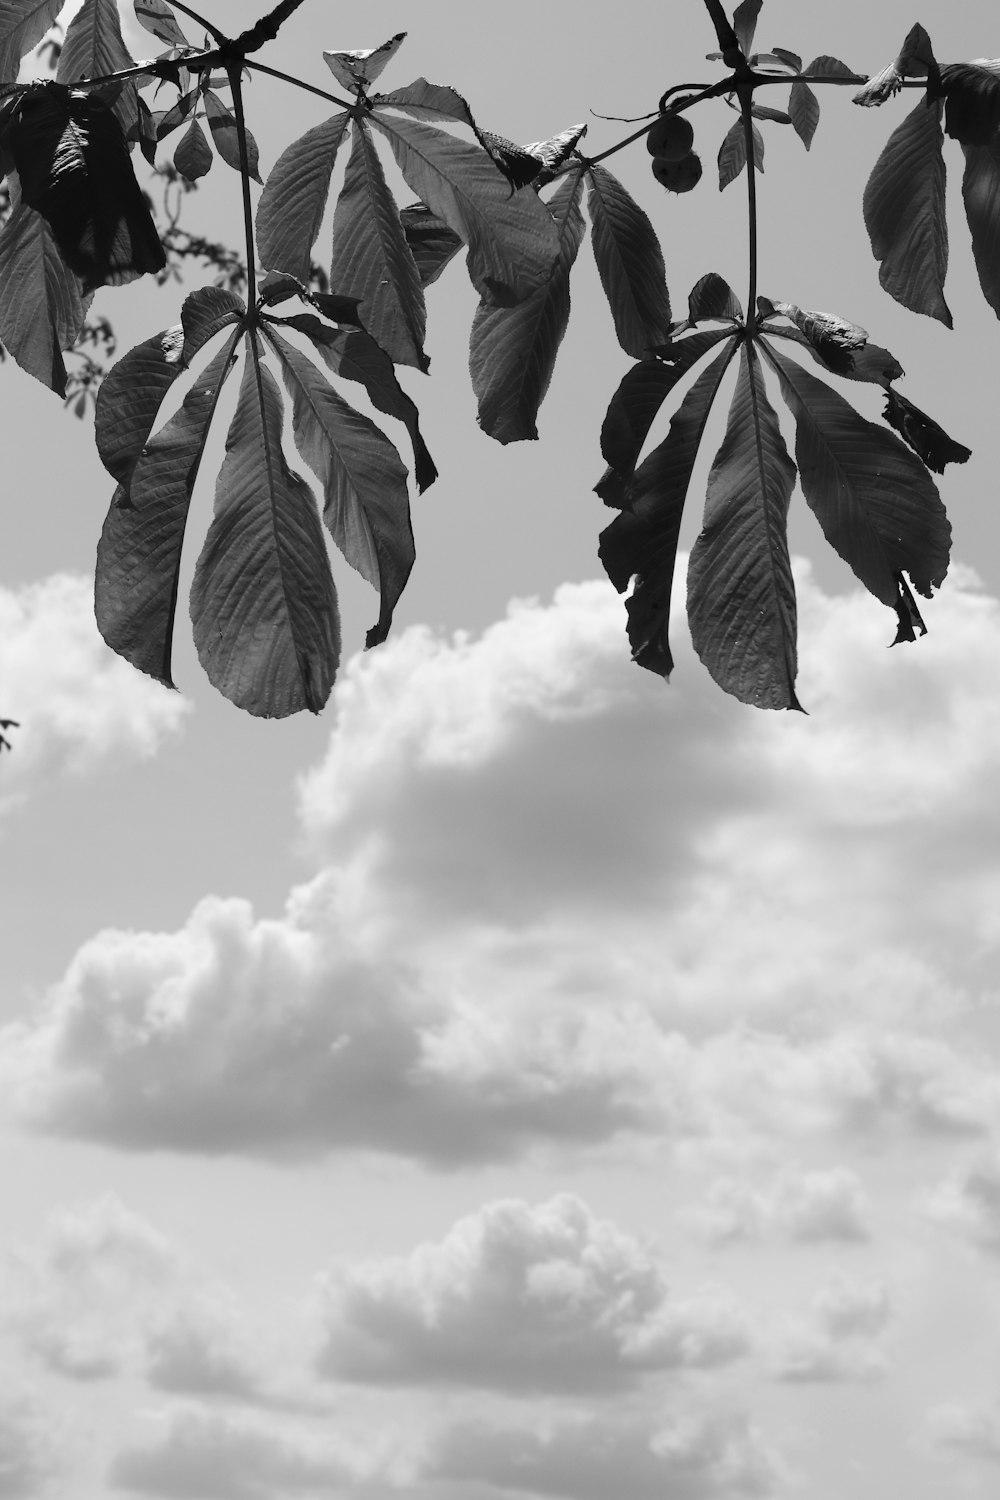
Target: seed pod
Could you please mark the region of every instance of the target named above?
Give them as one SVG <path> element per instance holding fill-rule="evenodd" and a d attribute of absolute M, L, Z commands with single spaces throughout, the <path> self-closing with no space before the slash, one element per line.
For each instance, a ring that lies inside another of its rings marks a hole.
<path fill-rule="evenodd" d="M 658 156 L 653 158 L 652 165 L 653 175 L 662 186 L 675 193 L 685 193 L 691 191 L 700 181 L 703 169 L 700 158 L 694 152 L 690 152 L 678 161 L 664 159 Z"/>
<path fill-rule="evenodd" d="M 690 122 L 685 116 L 665 111 L 655 122 L 646 136 L 646 146 L 650 154 L 665 161 L 678 161 L 690 154 L 693 145 L 694 133 Z"/>

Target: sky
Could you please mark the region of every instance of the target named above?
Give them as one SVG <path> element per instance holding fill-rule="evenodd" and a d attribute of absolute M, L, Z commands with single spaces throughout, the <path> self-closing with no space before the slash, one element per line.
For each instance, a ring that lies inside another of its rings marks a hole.
<path fill-rule="evenodd" d="M 92 616 L 93 553 L 112 488 L 84 423 L 9 362 L 2 365 L 6 498 L 0 530 L 0 711 L 21 720 L 0 776 L 0 1500 L 73 1495 L 75 1500 L 702 1500 L 993 1497 L 1000 1472 L 1000 679 L 1000 577 L 994 456 L 1000 328 L 979 292 L 960 203 L 960 148 L 948 142 L 952 331 L 902 310 L 881 291 L 860 213 L 863 182 L 910 99 L 865 112 L 831 88 L 811 153 L 785 128 L 765 125 L 760 291 L 860 322 L 908 371 L 899 388 L 974 452 L 939 481 L 954 527 L 954 561 L 917 644 L 888 651 L 895 619 L 854 584 L 795 494 L 791 530 L 799 604 L 802 714 L 766 714 L 723 697 L 692 652 L 675 586 L 675 672 L 669 685 L 630 663 L 623 606 L 598 565 L 600 419 L 630 360 L 617 347 L 588 246 L 573 275 L 573 313 L 536 442 L 501 448 L 478 431 L 465 361 L 474 297 L 459 262 L 429 291 L 431 376 L 403 371 L 442 478 L 413 504 L 419 560 L 386 645 L 361 652 L 376 597 L 339 567 L 346 661 L 325 713 L 277 723 L 242 716 L 207 685 L 180 610 L 174 694 L 136 673 L 101 643 Z M 489 31 L 454 0 L 330 7 L 306 0 L 266 59 L 323 87 L 322 49 L 373 46 L 408 29 L 385 88 L 422 76 L 460 88 L 483 126 L 527 143 L 586 120 L 594 154 L 629 131 L 597 116 L 647 113 L 671 83 L 712 80 L 712 32 L 696 0 L 613 8 L 510 0 Z M 994 5 L 766 1 L 757 40 L 877 73 L 919 18 L 944 62 L 1000 54 Z M 675 316 L 707 270 L 747 289 L 744 179 L 719 194 L 711 168 L 732 116 L 716 101 L 693 117 L 706 172 L 697 192 L 668 199 L 653 181 L 641 142 L 611 161 L 661 234 Z M 322 101 L 258 77 L 247 98 L 265 172 L 289 140 L 323 118 Z M 100 295 L 123 349 L 176 321 L 183 289 L 139 284 Z M 232 237 L 239 179 L 217 160 L 184 221 Z M 709 457 L 696 470 L 681 540 L 685 556 L 698 531 Z M 207 452 L 192 524 L 207 527 L 219 437 Z M 213 20 L 235 33 L 249 17 L 237 0 L 203 0 Z M 874 392 L 850 389 L 865 415 L 879 415 Z M 151 52 L 129 21 L 135 56 Z"/>

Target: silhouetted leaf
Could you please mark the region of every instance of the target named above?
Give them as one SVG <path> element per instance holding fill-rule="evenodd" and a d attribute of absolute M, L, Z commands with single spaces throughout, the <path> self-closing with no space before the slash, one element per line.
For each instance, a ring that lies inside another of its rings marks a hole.
<path fill-rule="evenodd" d="M 417 407 L 399 384 L 391 359 L 367 333 L 344 329 L 332 329 L 310 314 L 294 315 L 282 321 L 307 337 L 330 370 L 341 377 L 361 383 L 374 406 L 405 424 L 410 436 L 414 454 L 414 473 L 418 488 L 422 493 L 437 477 L 437 470 L 420 432 Z"/>
<path fill-rule="evenodd" d="M 71 348 L 77 342 L 85 321 L 86 307 L 77 276 L 67 267 L 59 251 L 51 227 L 41 215 L 24 203 L 18 204 L 0 231 L 0 340 L 21 367 L 59 395 L 65 395 L 66 373 L 61 351 Z"/>
<path fill-rule="evenodd" d="M 14 82 L 18 75 L 21 58 L 31 51 L 43 38 L 64 6 L 64 0 L 6 0 L 0 9 L 0 86 Z"/>
<path fill-rule="evenodd" d="M 693 328 L 700 320 L 712 319 L 725 319 L 740 322 L 743 317 L 743 309 L 739 299 L 725 280 L 718 273 L 710 272 L 701 277 L 692 289 L 688 302 L 689 314 L 688 321 Z"/>
<path fill-rule="evenodd" d="M 621 507 L 631 504 L 629 486 L 638 458 L 653 423 L 667 395 L 700 358 L 724 339 L 733 337 L 730 327 L 697 333 L 659 348 L 658 357 L 647 359 L 634 366 L 624 377 L 610 403 L 601 431 L 601 450 L 610 469 L 594 489 L 607 504 Z"/>
<path fill-rule="evenodd" d="M 474 317 L 470 342 L 470 373 L 478 404 L 479 424 L 487 434 L 502 443 L 537 438 L 536 415 L 549 386 L 558 350 L 567 326 L 570 309 L 569 277 L 586 229 L 580 207 L 583 189 L 583 167 L 563 178 L 547 204 L 558 230 L 561 253 L 546 284 L 515 308 L 497 308 L 481 303 Z"/>
<path fill-rule="evenodd" d="M 963 197 L 972 239 L 972 246 L 980 283 L 985 299 L 1000 318 L 1000 140 L 990 145 L 964 146 L 965 166 L 963 181 Z"/>
<path fill-rule="evenodd" d="M 970 449 L 955 441 L 931 418 L 898 392 L 888 390 L 883 416 L 886 420 L 931 470 L 941 474 L 948 463 L 965 463 L 971 455 Z"/>
<path fill-rule="evenodd" d="M 16 122 L 8 128 L 7 137 L 18 172 L 23 202 L 41 213 L 49 223 L 64 260 L 89 291 L 103 284 L 119 285 L 164 267 L 165 257 L 149 208 L 136 180 L 123 134 L 117 119 L 97 96 L 48 82 L 26 90 L 18 101 Z"/>
<path fill-rule="evenodd" d="M 642 358 L 652 346 L 669 340 L 671 329 L 671 312 L 661 248 L 649 218 L 617 179 L 602 166 L 588 167 L 588 209 L 592 224 L 592 245 L 598 270 L 613 316 L 617 338 L 623 350 L 636 358 Z"/>
<path fill-rule="evenodd" d="M 98 547 L 95 586 L 95 610 L 98 627 L 107 644 L 139 670 L 172 687 L 172 641 L 178 594 L 180 564 L 188 511 L 210 425 L 223 384 L 229 372 L 239 334 L 237 329 L 189 389 L 179 410 L 144 447 L 129 475 L 129 490 L 120 484 L 111 503 Z"/>
<path fill-rule="evenodd" d="M 249 350 L 237 407 L 227 436 L 225 456 L 216 487 L 215 514 L 196 568 L 191 597 L 192 620 L 198 657 L 214 686 L 239 707 L 259 716 L 283 717 L 305 709 L 318 713 L 329 697 L 339 660 L 340 636 L 337 601 L 315 499 L 309 486 L 287 466 L 281 447 L 283 412 L 280 390 L 268 369 L 252 357 Z"/>
<path fill-rule="evenodd" d="M 743 342 L 739 370 L 725 437 L 709 476 L 703 529 L 692 550 L 688 571 L 688 615 L 695 649 L 717 684 L 743 702 L 770 709 L 799 709 L 794 687 L 797 668 L 795 595 L 787 544 L 787 512 L 796 474 L 767 395 L 756 348 Z"/>
<path fill-rule="evenodd" d="M 952 328 L 952 317 L 942 294 L 948 261 L 948 236 L 945 209 L 946 171 L 942 152 L 941 105 L 920 102 L 891 135 L 872 172 L 864 192 L 864 215 L 875 258 L 881 262 L 879 277 L 881 285 L 898 302 L 912 311 L 932 316 Z"/>
<path fill-rule="evenodd" d="M 188 43 L 172 10 L 165 0 L 134 0 L 134 6 L 136 19 L 142 27 L 162 41 L 169 47 L 188 47 Z"/>
<path fill-rule="evenodd" d="M 506 179 L 482 148 L 464 143 L 445 131 L 400 114 L 388 115 L 379 107 L 367 118 L 388 140 L 399 167 L 411 190 L 468 245 L 468 273 L 480 296 L 499 305 L 513 305 L 544 283 L 558 255 L 558 240 L 552 218 L 531 187 L 512 192 Z"/>
<path fill-rule="evenodd" d="M 829 542 L 867 588 L 886 605 L 896 610 L 899 597 L 898 572 L 906 571 L 919 591 L 926 594 L 943 581 L 949 561 L 950 529 L 939 494 L 924 465 L 893 434 L 861 417 L 838 393 L 764 342 L 780 376 L 783 396 L 796 421 L 796 457 L 803 492 Z"/>
<path fill-rule="evenodd" d="M 202 92 L 206 114 L 216 148 L 221 158 L 231 167 L 238 172 L 242 171 L 236 118 L 217 94 L 209 87 Z M 249 176 L 260 184 L 258 147 L 253 136 L 247 129 L 246 142 Z"/>
<path fill-rule="evenodd" d="M 161 140 L 178 128 L 190 116 L 200 97 L 200 91 L 196 88 L 180 95 L 174 105 L 166 111 L 155 114 L 157 140 Z"/>
<path fill-rule="evenodd" d="M 259 258 L 264 267 L 288 272 L 307 285 L 310 277 L 311 253 L 324 218 L 335 159 L 351 117 L 345 110 L 312 128 L 286 148 L 269 174 L 257 207 L 256 232 Z"/>
<path fill-rule="evenodd" d="M 724 374 L 737 346 L 732 339 L 729 348 L 699 375 L 673 417 L 667 437 L 640 465 L 629 486 L 634 509 L 622 513 L 601 533 L 599 554 L 610 579 L 619 592 L 625 592 L 634 576 L 635 586 L 627 602 L 628 632 L 634 661 L 639 665 L 668 679 L 674 665 L 669 643 L 670 605 L 679 531 L 688 487 L 707 419 Z"/>
<path fill-rule="evenodd" d="M 192 118 L 187 129 L 174 149 L 173 162 L 176 169 L 187 181 L 195 181 L 207 174 L 213 163 L 213 152 L 198 118 Z"/>
<path fill-rule="evenodd" d="M 330 281 L 340 294 L 359 298 L 360 314 L 365 327 L 393 360 L 426 371 L 429 363 L 423 349 L 426 314 L 419 274 L 405 237 L 396 204 L 388 188 L 375 147 L 365 122 L 355 121 L 352 150 L 334 215 Z"/>
<path fill-rule="evenodd" d="M 293 401 L 293 426 L 297 449 L 321 482 L 324 498 L 324 521 L 347 562 L 380 592 L 380 614 L 376 626 L 367 634 L 368 647 L 386 639 L 394 610 L 411 570 L 415 556 L 410 519 L 406 470 L 395 447 L 370 419 L 355 410 L 335 392 L 313 364 L 269 326 L 266 333 L 281 359 L 284 381 Z"/>
<path fill-rule="evenodd" d="M 376 48 L 340 52 L 324 50 L 323 57 L 334 76 L 348 91 L 353 93 L 360 88 L 366 88 L 380 76 L 386 65 L 395 55 L 408 33 L 401 31 Z"/>
<path fill-rule="evenodd" d="M 1000 121 L 1000 76 L 990 68 L 971 64 L 949 64 L 941 69 L 940 91 L 945 97 L 945 128 L 947 134 L 964 145 L 977 146 L 996 144 Z"/>
<path fill-rule="evenodd" d="M 413 203 L 400 211 L 400 218 L 408 245 L 416 263 L 422 287 L 433 283 L 463 247 L 463 241 L 449 226 L 422 203 Z"/>
<path fill-rule="evenodd" d="M 796 80 L 791 87 L 789 101 L 789 113 L 793 127 L 808 151 L 819 123 L 820 107 L 817 96 L 811 87 L 806 83 Z"/>

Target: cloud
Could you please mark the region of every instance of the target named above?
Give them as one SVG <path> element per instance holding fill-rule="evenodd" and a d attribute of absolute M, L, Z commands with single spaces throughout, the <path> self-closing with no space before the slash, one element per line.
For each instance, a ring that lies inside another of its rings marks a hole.
<path fill-rule="evenodd" d="M 816 1293 L 808 1315 L 784 1320 L 771 1340 L 770 1367 L 776 1379 L 793 1382 L 830 1382 L 874 1379 L 885 1372 L 886 1358 L 879 1341 L 889 1325 L 890 1301 L 887 1289 L 882 1283 L 862 1283 L 839 1274 Z"/>
<path fill-rule="evenodd" d="M 19 589 L 0 588 L 0 716 L 17 719 L 21 727 L 11 732 L 14 751 L 3 756 L 4 800 L 24 795 L 37 781 L 56 772 L 84 773 L 113 756 L 149 757 L 178 732 L 191 704 L 135 670 L 106 647 L 93 620 L 93 582 L 73 575 L 59 574 Z"/>
<path fill-rule="evenodd" d="M 429 1467 L 431 1477 L 492 1486 L 498 1494 L 564 1497 L 568 1500 L 606 1500 L 610 1496 L 628 1496 L 630 1500 L 663 1500 L 663 1496 L 682 1495 L 688 1500 L 771 1495 L 783 1476 L 783 1465 L 758 1432 L 739 1415 L 721 1414 L 695 1417 L 678 1417 L 660 1427 L 636 1421 L 620 1421 L 601 1416 L 564 1421 L 545 1431 L 469 1423 L 454 1427 L 441 1442 Z"/>
<path fill-rule="evenodd" d="M 186 1407 L 170 1414 L 157 1437 L 145 1445 L 135 1444 L 117 1453 L 107 1477 L 112 1488 L 174 1500 L 210 1496 L 215 1500 L 274 1500 L 275 1496 L 337 1495 L 352 1486 L 367 1469 L 355 1456 L 333 1442 L 293 1428 L 288 1422 L 277 1426 L 257 1418 L 239 1417 L 197 1407 Z"/>
<path fill-rule="evenodd" d="M 622 602 L 604 584 L 564 585 L 549 607 L 522 603 L 477 639 L 413 629 L 344 670 L 327 756 L 300 786 L 303 825 L 319 868 L 276 918 L 257 918 L 245 901 L 208 897 L 174 933 L 101 932 L 82 947 L 39 1013 L 0 1033 L 2 1092 L 35 1126 L 125 1147 L 292 1158 L 361 1147 L 446 1166 L 511 1158 L 531 1148 L 603 1143 L 627 1133 L 720 1142 L 802 1135 L 986 1135 L 1000 1128 L 1000 1079 L 982 1025 L 981 995 L 992 991 L 1000 926 L 1000 818 L 992 793 L 1000 750 L 1000 709 L 982 689 L 1000 649 L 1000 609 L 961 568 L 936 601 L 932 635 L 908 650 L 886 651 L 883 611 L 859 595 L 830 598 L 799 568 L 805 687 L 813 718 L 755 713 L 723 698 L 690 661 L 676 690 L 631 667 L 622 654 Z M 858 1227 L 846 1198 L 822 1204 L 811 1198 L 768 1207 L 794 1238 Z"/>
<path fill-rule="evenodd" d="M 511 1392 L 573 1392 L 627 1389 L 648 1371 L 718 1366 L 742 1356 L 750 1346 L 745 1321 L 729 1297 L 719 1291 L 674 1301 L 658 1265 L 640 1245 L 607 1221 L 596 1219 L 580 1200 L 566 1193 L 534 1209 L 520 1200 L 501 1200 L 458 1222 L 442 1241 L 423 1245 L 408 1257 L 342 1268 L 325 1279 L 326 1333 L 319 1366 L 328 1375 L 358 1382 L 478 1387 Z"/>
<path fill-rule="evenodd" d="M 807 1171 L 788 1165 L 764 1189 L 756 1189 L 743 1178 L 723 1177 L 711 1183 L 704 1203 L 690 1213 L 693 1223 L 712 1241 L 719 1244 L 758 1239 L 774 1234 L 801 1242 L 843 1241 L 856 1242 L 868 1239 L 865 1196 L 858 1175 L 844 1166 Z"/>
<path fill-rule="evenodd" d="M 52 1413 L 45 1413 L 29 1396 L 11 1393 L 16 1381 L 3 1378 L 4 1390 L 0 1391 L 0 1500 L 29 1500 L 50 1492 L 51 1483 L 60 1469 L 63 1436 L 60 1423 Z"/>
<path fill-rule="evenodd" d="M 953 1171 L 929 1198 L 926 1207 L 931 1217 L 955 1232 L 969 1239 L 987 1253 L 1000 1255 L 1000 1151 L 995 1146 L 988 1152 L 980 1152 Z"/>
<path fill-rule="evenodd" d="M 1000 1400 L 967 1403 L 957 1402 L 944 1403 L 932 1409 L 928 1416 L 928 1426 L 932 1438 L 942 1445 L 988 1463 L 1000 1465 Z"/>

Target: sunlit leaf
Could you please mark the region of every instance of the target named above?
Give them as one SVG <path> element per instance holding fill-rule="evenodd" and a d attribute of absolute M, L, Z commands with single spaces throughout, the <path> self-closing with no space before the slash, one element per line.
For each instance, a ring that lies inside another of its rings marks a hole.
<path fill-rule="evenodd" d="M 91 78 L 96 78 L 136 66 L 135 62 L 124 43 L 117 0 L 85 0 L 84 4 L 68 24 L 57 66 L 56 81 L 67 85 Z M 135 83 L 130 81 L 124 84 L 111 107 L 123 129 L 127 134 L 135 120 L 137 91 Z"/>
<path fill-rule="evenodd" d="M 944 298 L 943 289 L 948 263 L 948 235 L 945 208 L 946 171 L 942 152 L 941 105 L 921 101 L 891 135 L 872 172 L 864 191 L 864 215 L 875 258 L 881 262 L 879 276 L 882 287 L 897 301 L 912 311 L 932 316 L 952 328 L 952 318 Z"/>
<path fill-rule="evenodd" d="M 662 251 L 649 219 L 618 179 L 602 166 L 588 167 L 588 209 L 592 224 L 592 246 L 602 284 L 610 306 L 620 347 L 635 358 L 642 358 L 652 346 L 669 340 L 671 329 L 671 312 Z"/>
<path fill-rule="evenodd" d="M 796 80 L 791 87 L 789 101 L 789 113 L 793 127 L 807 149 L 810 149 L 820 119 L 820 107 L 816 92 L 806 83 Z"/>
<path fill-rule="evenodd" d="M 387 64 L 394 56 L 408 33 L 400 31 L 380 46 L 370 49 L 357 49 L 350 51 L 323 51 L 323 57 L 334 76 L 343 87 L 352 93 L 361 88 L 366 88 L 378 78 Z"/>
<path fill-rule="evenodd" d="M 48 221 L 23 202 L 15 208 L 0 231 L 0 341 L 22 368 L 61 396 L 65 393 L 66 373 L 62 352 L 76 344 L 85 321 L 86 307 L 78 278 L 65 264 Z"/>
<path fill-rule="evenodd" d="M 746 143 L 743 123 L 741 118 L 733 124 L 723 141 L 718 158 L 720 192 L 739 176 L 746 164 Z M 764 172 L 764 145 L 763 136 L 755 124 L 752 128 L 756 171 Z"/>
<path fill-rule="evenodd" d="M 963 200 L 972 237 L 972 245 L 978 276 L 984 296 L 996 314 L 1000 318 L 1000 139 L 990 145 L 964 146 L 965 168 L 963 180 Z"/>
<path fill-rule="evenodd" d="M 669 616 L 678 538 L 685 500 L 698 450 L 713 401 L 737 345 L 732 341 L 729 348 L 700 374 L 673 417 L 667 437 L 641 464 L 629 485 L 633 509 L 622 513 L 601 533 L 599 554 L 610 579 L 619 592 L 624 592 L 634 577 L 636 583 L 627 602 L 628 632 L 634 660 L 642 667 L 668 678 L 674 665 L 669 643 Z"/>
<path fill-rule="evenodd" d="M 284 380 L 293 401 L 293 426 L 297 448 L 322 485 L 325 523 L 346 560 L 381 593 L 378 624 L 367 635 L 369 647 L 386 639 L 395 606 L 410 574 L 415 555 L 410 519 L 406 470 L 395 447 L 373 422 L 345 402 L 311 362 L 270 327 L 266 331 L 281 360 Z"/>
<path fill-rule="evenodd" d="M 335 207 L 330 282 L 339 294 L 358 298 L 360 315 L 365 327 L 394 361 L 426 371 L 429 363 L 423 348 L 426 324 L 426 312 L 419 274 L 406 240 L 396 204 L 388 186 L 366 123 L 355 121 L 352 148 L 343 186 Z"/>
<path fill-rule="evenodd" d="M 209 429 L 239 334 L 237 330 L 194 382 L 177 413 L 149 440 L 131 471 L 128 490 L 120 484 L 111 503 L 98 547 L 94 607 L 98 626 L 107 644 L 136 668 L 173 687 L 171 659 L 182 549 L 190 502 Z"/>
<path fill-rule="evenodd" d="M 401 114 L 390 115 L 379 107 L 367 118 L 387 139 L 405 180 L 416 195 L 468 245 L 468 274 L 482 299 L 510 306 L 542 285 L 553 267 L 559 248 L 555 227 L 548 212 L 531 187 L 514 191 L 483 149 L 463 142 L 447 132 Z"/>
<path fill-rule="evenodd" d="M 259 258 L 264 267 L 288 272 L 307 285 L 310 275 L 311 253 L 324 218 L 335 159 L 351 117 L 343 111 L 312 128 L 286 148 L 269 174 L 257 207 L 256 232 Z"/>
<path fill-rule="evenodd" d="M 174 150 L 173 162 L 176 169 L 187 181 L 195 181 L 206 175 L 211 168 L 214 159 L 212 151 L 199 120 L 193 117 L 186 130 Z"/>
<path fill-rule="evenodd" d="M 793 303 L 782 301 L 775 302 L 762 296 L 758 298 L 758 309 L 764 317 L 779 315 L 786 318 L 800 330 L 808 344 L 815 350 L 828 368 L 840 374 L 846 374 L 853 369 L 855 356 L 867 344 L 868 331 L 833 314 L 802 308 Z"/>
<path fill-rule="evenodd" d="M 741 344 L 740 368 L 725 437 L 709 476 L 703 529 L 692 550 L 688 571 L 688 614 L 694 648 L 719 686 L 743 702 L 770 709 L 799 709 L 794 686 L 797 669 L 795 593 L 787 545 L 787 512 L 796 474 L 766 392 L 759 358 L 753 345 Z"/>
<path fill-rule="evenodd" d="M 971 456 L 971 450 L 953 439 L 931 418 L 906 398 L 892 390 L 888 390 L 883 417 L 902 437 L 907 444 L 933 472 L 943 473 L 947 463 L 965 463 Z"/>
<path fill-rule="evenodd" d="M 64 0 L 5 0 L 0 9 L 0 85 L 14 82 L 18 75 L 21 59 L 40 42 L 51 27 L 64 4 Z"/>
<path fill-rule="evenodd" d="M 236 171 L 242 171 L 242 167 L 236 118 L 217 94 L 209 87 L 202 92 L 206 114 L 216 148 L 221 158 Z M 247 129 L 246 134 L 246 146 L 249 176 L 260 184 L 258 147 L 253 136 Z"/>
<path fill-rule="evenodd" d="M 340 635 L 337 601 L 315 498 L 309 486 L 287 466 L 281 446 L 283 409 L 279 388 L 269 370 L 253 357 L 248 353 L 237 407 L 227 436 L 225 457 L 216 485 L 215 514 L 196 568 L 191 595 L 191 614 L 198 657 L 214 686 L 239 707 L 259 716 L 282 717 L 306 709 L 319 713 L 330 694 L 339 659 Z"/>
<path fill-rule="evenodd" d="M 741 48 L 747 58 L 751 55 L 758 17 L 762 6 L 762 0 L 741 0 L 734 13 L 733 20 L 733 28 Z"/>
<path fill-rule="evenodd" d="M 479 424 L 486 433 L 501 443 L 537 438 L 536 415 L 550 383 L 558 350 L 566 330 L 570 309 L 569 275 L 586 230 L 580 206 L 583 190 L 583 167 L 563 178 L 547 204 L 559 232 L 560 254 L 546 285 L 513 308 L 498 308 L 483 304 L 477 309 L 470 338 L 470 371 L 478 405 Z"/>
<path fill-rule="evenodd" d="M 804 496 L 817 517 L 829 543 L 848 564 L 862 583 L 886 605 L 896 610 L 899 602 L 898 573 L 906 571 L 919 591 L 926 594 L 942 582 L 947 571 L 951 531 L 939 494 L 925 467 L 893 433 L 864 419 L 834 390 L 765 343 L 779 373 L 783 396 L 796 422 L 796 457 Z"/>
<path fill-rule="evenodd" d="M 165 0 L 134 0 L 134 6 L 136 19 L 142 27 L 162 41 L 169 47 L 188 47 L 188 42 L 182 31 L 170 6 Z"/>

